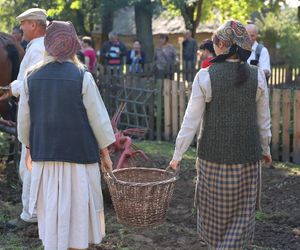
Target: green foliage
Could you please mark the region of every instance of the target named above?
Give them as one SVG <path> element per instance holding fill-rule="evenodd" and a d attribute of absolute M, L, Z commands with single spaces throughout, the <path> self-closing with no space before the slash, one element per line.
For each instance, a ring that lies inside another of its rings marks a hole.
<path fill-rule="evenodd" d="M 263 1 L 259 0 L 248 0 L 250 1 L 242 0 L 213 0 L 209 1 L 203 1 L 202 11 L 201 16 L 201 21 L 205 21 L 216 20 L 222 22 L 230 18 L 235 19 L 242 21 L 246 21 L 252 12 L 259 10 L 264 6 Z M 162 0 L 162 4 L 174 15 L 178 15 L 186 10 L 186 8 L 201 1 L 197 0 Z M 195 9 L 194 18 L 197 14 Z"/>
<path fill-rule="evenodd" d="M 77 29 L 78 33 L 83 34 L 88 33 L 96 22 L 98 22 L 100 10 L 99 12 L 100 5 L 98 0 L 75 0 L 71 1 L 59 0 L 50 0 L 52 1 L 45 0 L 33 1 L 29 0 L 25 1 L 17 0 L 12 1 L 10 0 L 0 0 L 0 17 L 2 21 L 0 27 L 1 31 L 7 32 L 11 32 L 13 26 L 18 25 L 18 23 L 15 18 L 18 15 L 27 9 L 35 7 L 43 8 L 47 10 L 47 14 L 51 17 L 57 20 L 65 20 L 72 21 L 74 25 Z"/>
<path fill-rule="evenodd" d="M 265 221 L 271 220 L 270 219 L 271 216 L 261 211 L 257 211 L 256 214 L 256 220 L 264 222 Z"/>
<path fill-rule="evenodd" d="M 300 66 L 300 26 L 299 22 L 297 18 L 297 8 L 286 8 L 277 14 L 273 13 L 268 13 L 265 18 L 257 22 L 260 29 L 261 38 L 264 43 L 268 48 L 273 49 L 278 48 L 279 53 L 278 55 L 280 60 L 291 66 L 295 67 Z"/>
<path fill-rule="evenodd" d="M 205 9 L 204 13 L 206 18 L 209 20 L 211 20 L 215 18 L 216 14 L 220 22 L 222 23 L 226 20 L 231 19 L 235 19 L 244 22 L 249 19 L 250 15 L 255 11 L 259 10 L 264 6 L 263 1 L 259 0 L 225 0 L 227 1 L 221 0 L 214 0 L 212 1 L 205 1 Z"/>

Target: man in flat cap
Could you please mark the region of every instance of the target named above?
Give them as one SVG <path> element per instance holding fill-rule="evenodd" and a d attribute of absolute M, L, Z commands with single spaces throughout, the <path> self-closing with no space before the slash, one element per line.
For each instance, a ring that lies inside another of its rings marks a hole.
<path fill-rule="evenodd" d="M 32 8 L 27 10 L 15 18 L 20 22 L 20 27 L 23 31 L 24 39 L 30 42 L 27 46 L 25 55 L 21 63 L 19 73 L 16 80 L 10 84 L 10 90 L 6 92 L 0 92 L 0 100 L 7 98 L 11 96 L 19 97 L 23 87 L 23 81 L 26 75 L 26 72 L 33 66 L 41 61 L 42 61 L 45 52 L 44 43 L 44 37 L 47 25 L 46 21 L 47 15 L 45 9 L 36 8 Z M 28 210 L 30 194 L 31 173 L 27 170 L 25 162 L 25 158 L 26 150 L 24 145 L 22 145 L 22 149 L 19 167 L 19 172 L 23 183 L 22 192 L 22 201 L 23 209 L 21 215 L 20 214 L 21 219 L 27 222 L 37 222 L 36 214 L 30 214 Z M 19 220 L 14 220 L 9 222 L 10 226 L 18 225 Z"/>

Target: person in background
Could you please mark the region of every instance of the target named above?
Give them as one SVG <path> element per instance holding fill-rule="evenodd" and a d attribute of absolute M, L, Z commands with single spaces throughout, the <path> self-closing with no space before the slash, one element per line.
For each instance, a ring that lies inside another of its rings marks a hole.
<path fill-rule="evenodd" d="M 133 48 L 127 52 L 127 63 L 129 66 L 129 71 L 135 73 L 140 73 L 144 71 L 145 55 L 144 51 L 141 50 L 141 43 L 139 40 L 135 40 L 133 43 Z"/>
<path fill-rule="evenodd" d="M 270 58 L 269 53 L 266 47 L 265 47 L 261 44 L 257 42 L 257 39 L 259 34 L 257 26 L 253 23 L 249 23 L 246 25 L 246 29 L 249 35 L 251 40 L 252 50 L 251 54 L 248 60 L 246 61 L 250 64 L 255 65 L 259 67 L 264 71 L 267 81 L 268 81 L 269 77 L 270 79 L 271 73 Z"/>
<path fill-rule="evenodd" d="M 211 40 L 207 39 L 203 41 L 200 46 L 201 57 L 200 57 L 202 61 L 201 66 L 201 68 L 205 68 L 209 67 L 212 63 L 211 60 L 216 56 L 215 53 L 213 43 Z"/>
<path fill-rule="evenodd" d="M 182 52 L 184 67 L 184 71 L 186 72 L 185 76 L 186 80 L 190 82 L 191 81 L 193 80 L 195 73 L 195 67 L 197 59 L 197 41 L 193 38 L 192 37 L 192 32 L 189 30 L 188 29 L 185 33 L 184 40 L 182 46 Z"/>
<path fill-rule="evenodd" d="M 195 204 L 197 211 L 197 230 L 202 240 L 206 242 L 209 249 L 243 250 L 253 240 L 255 221 L 255 211 L 259 182 L 259 170 L 262 160 L 268 164 L 272 162 L 269 144 L 271 138 L 269 100 L 268 90 L 264 72 L 259 68 L 245 63 L 251 54 L 251 43 L 249 35 L 241 22 L 232 20 L 226 22 L 213 33 L 213 42 L 216 55 L 211 66 L 200 70 L 195 77 L 192 88 L 192 92 L 176 142 L 174 154 L 169 166 L 177 169 L 184 153 L 188 148 L 200 126 L 201 120 L 203 125 L 198 139 L 197 158 L 196 164 L 197 174 L 195 197 Z"/>
<path fill-rule="evenodd" d="M 120 41 L 116 32 L 110 32 L 108 36 L 109 36 L 109 41 L 104 42 L 100 52 L 100 61 L 106 66 L 108 66 L 108 70 L 109 70 L 113 73 L 114 70 L 116 70 L 118 75 L 120 72 L 122 64 L 123 66 L 124 57 L 126 57 L 127 51 L 125 45 Z"/>
<path fill-rule="evenodd" d="M 22 29 L 18 26 L 16 26 L 13 28 L 12 35 L 16 40 L 16 41 L 20 43 L 20 44 L 24 50 L 25 52 L 28 43 L 27 41 L 23 39 L 23 33 Z"/>
<path fill-rule="evenodd" d="M 114 142 L 115 138 L 107 111 L 91 73 L 86 71 L 75 55 L 81 47 L 72 22 L 53 21 L 47 28 L 44 43 L 47 54 L 42 62 L 31 70 L 27 75 L 23 83 L 23 88 L 21 93 L 18 117 L 18 138 L 26 147 L 27 166 L 32 175 L 30 207 L 29 211 L 32 212 L 34 207 L 37 207 L 38 224 L 39 236 L 46 250 L 88 249 L 89 243 L 99 244 L 105 234 L 105 228 L 103 204 L 99 166 L 100 159 L 102 171 L 113 168 L 107 147 Z"/>
<path fill-rule="evenodd" d="M 84 55 L 85 59 L 85 63 L 88 67 L 90 73 L 94 75 L 95 71 L 96 59 L 96 53 L 92 46 L 92 41 L 91 37 L 85 36 L 83 37 L 82 38 L 82 51 Z"/>
<path fill-rule="evenodd" d="M 162 34 L 160 35 L 159 44 L 160 46 L 155 49 L 154 57 L 156 78 L 166 78 L 173 79 L 173 75 L 175 71 L 175 67 L 177 63 L 176 55 L 176 51 L 173 45 L 168 42 L 169 38 L 167 34 Z"/>

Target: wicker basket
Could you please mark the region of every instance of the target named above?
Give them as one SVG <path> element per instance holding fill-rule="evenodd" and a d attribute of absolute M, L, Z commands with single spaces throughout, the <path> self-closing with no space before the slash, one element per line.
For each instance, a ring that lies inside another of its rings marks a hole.
<path fill-rule="evenodd" d="M 117 216 L 119 222 L 125 225 L 137 227 L 148 227 L 158 225 L 164 221 L 170 200 L 171 200 L 177 175 L 166 170 L 163 170 L 151 168 L 142 168 L 126 168 L 114 171 L 105 175 L 105 179 L 108 185 L 111 197 Z"/>

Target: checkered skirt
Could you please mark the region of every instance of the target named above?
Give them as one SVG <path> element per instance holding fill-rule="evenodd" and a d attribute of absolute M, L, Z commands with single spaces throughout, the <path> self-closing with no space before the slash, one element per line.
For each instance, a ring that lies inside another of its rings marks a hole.
<path fill-rule="evenodd" d="M 245 246 L 252 241 L 254 232 L 255 220 L 255 207 L 256 203 L 260 162 L 256 162 L 247 164 L 219 164 L 206 161 L 201 159 L 197 159 L 197 179 L 195 197 L 195 203 L 197 210 L 197 230 L 201 237 L 208 245 L 211 249 L 226 250 L 244 249 Z"/>

